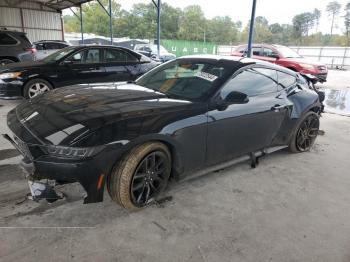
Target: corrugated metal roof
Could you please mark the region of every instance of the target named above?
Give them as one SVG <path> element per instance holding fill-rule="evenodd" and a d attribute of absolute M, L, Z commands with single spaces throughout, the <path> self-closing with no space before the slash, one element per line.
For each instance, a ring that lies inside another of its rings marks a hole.
<path fill-rule="evenodd" d="M 72 7 L 77 6 L 79 6 L 81 4 L 92 1 L 93 0 L 30 0 L 30 3 L 31 2 L 39 4 L 44 7 L 46 7 L 57 10 L 61 10 Z M 11 1 L 5 1 L 5 3 L 9 3 L 9 7 L 16 7 L 16 6 L 26 2 L 29 2 L 28 0 L 15 0 Z"/>

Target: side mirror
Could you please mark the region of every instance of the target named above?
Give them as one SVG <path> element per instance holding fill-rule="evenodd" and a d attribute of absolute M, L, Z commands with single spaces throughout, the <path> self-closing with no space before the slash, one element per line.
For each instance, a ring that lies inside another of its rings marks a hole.
<path fill-rule="evenodd" d="M 226 96 L 225 101 L 226 103 L 231 104 L 244 104 L 249 102 L 249 99 L 247 94 L 240 92 L 236 91 L 232 91 Z"/>
<path fill-rule="evenodd" d="M 73 61 L 69 60 L 65 60 L 60 63 L 63 65 L 72 65 L 73 63 Z"/>
<path fill-rule="evenodd" d="M 216 109 L 220 110 L 218 111 L 222 111 L 226 110 L 229 105 L 234 104 L 244 104 L 249 102 L 249 100 L 248 95 L 241 92 L 235 91 L 233 91 L 229 93 L 224 100 L 220 100 L 216 105 Z"/>

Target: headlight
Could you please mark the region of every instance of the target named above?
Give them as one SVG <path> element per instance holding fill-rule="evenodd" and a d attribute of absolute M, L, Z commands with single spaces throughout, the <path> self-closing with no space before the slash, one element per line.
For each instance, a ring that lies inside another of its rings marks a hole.
<path fill-rule="evenodd" d="M 77 159 L 83 159 L 97 154 L 102 151 L 105 147 L 104 146 L 88 147 L 72 147 L 54 146 L 50 145 L 48 146 L 43 146 L 41 147 L 45 153 L 51 156 L 62 158 Z"/>
<path fill-rule="evenodd" d="M 307 64 L 298 64 L 305 69 L 314 69 L 315 67 L 313 65 Z"/>
<path fill-rule="evenodd" d="M 11 72 L 9 73 L 4 73 L 0 74 L 0 79 L 7 79 L 16 78 L 20 76 L 21 74 L 21 72 Z"/>

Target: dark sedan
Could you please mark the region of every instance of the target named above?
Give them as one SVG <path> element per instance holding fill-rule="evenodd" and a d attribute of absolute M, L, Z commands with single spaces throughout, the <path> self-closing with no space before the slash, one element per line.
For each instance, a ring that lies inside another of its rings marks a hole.
<path fill-rule="evenodd" d="M 48 56 L 40 61 L 15 63 L 0 67 L 0 98 L 9 98 L 20 97 L 31 98 L 37 95 L 58 87 L 84 83 L 127 81 L 134 80 L 141 75 L 158 65 L 158 63 L 145 56 L 126 48 L 107 46 L 76 46 L 62 49 Z"/>
<path fill-rule="evenodd" d="M 19 105 L 8 114 L 8 125 L 14 135 L 5 137 L 24 155 L 23 165 L 29 172 L 31 181 L 47 179 L 65 183 L 79 182 L 87 192 L 85 203 L 102 202 L 105 182 L 112 199 L 127 209 L 139 209 L 153 202 L 166 186 L 169 178 L 180 179 L 197 172 L 205 172 L 223 168 L 235 162 L 250 159 L 253 166 L 256 162 L 256 158 L 274 150 L 288 146 L 292 152 L 300 152 L 309 150 L 318 134 L 321 105 L 317 94 L 308 88 L 306 81 L 296 73 L 282 67 L 252 59 L 214 56 L 190 56 L 171 61 L 155 68 L 138 79 L 135 83 L 121 84 L 76 86 L 58 89 L 30 100 Z"/>

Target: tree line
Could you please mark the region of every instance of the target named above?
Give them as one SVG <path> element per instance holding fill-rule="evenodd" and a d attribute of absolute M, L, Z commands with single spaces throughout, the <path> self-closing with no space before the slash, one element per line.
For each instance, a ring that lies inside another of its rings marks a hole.
<path fill-rule="evenodd" d="M 269 23 L 265 17 L 259 16 L 255 19 L 254 42 L 275 43 L 287 45 L 325 45 L 350 46 L 350 0 L 345 6 L 341 6 L 337 1 L 330 1 L 326 8 L 326 13 L 324 14 L 317 8 L 309 12 L 305 12 L 295 15 L 290 24 Z M 161 11 L 161 38 L 165 39 L 201 41 L 222 44 L 232 45 L 248 41 L 249 22 L 243 27 L 241 21 L 233 21 L 231 17 L 227 16 L 217 16 L 211 19 L 206 18 L 203 11 L 199 5 L 191 5 L 182 9 L 173 7 L 167 3 L 163 3 Z M 141 39 L 154 39 L 156 32 L 156 9 L 152 2 L 148 4 L 140 3 L 134 5 L 130 11 L 123 10 L 116 0 L 112 0 L 113 34 L 114 37 L 127 37 Z M 109 36 L 109 18 L 106 13 L 97 2 L 91 2 L 83 5 L 84 32 L 105 36 Z M 75 15 L 64 15 L 64 24 L 65 32 L 80 32 L 80 21 Z M 319 31 L 319 26 L 320 18 L 325 15 L 328 16 L 330 23 L 329 33 L 324 34 Z M 334 34 L 334 28 L 339 26 L 342 29 L 343 34 Z M 108 0 L 102 0 L 102 4 L 108 11 Z M 340 17 L 344 18 L 344 24 L 340 26 L 337 22 Z"/>

